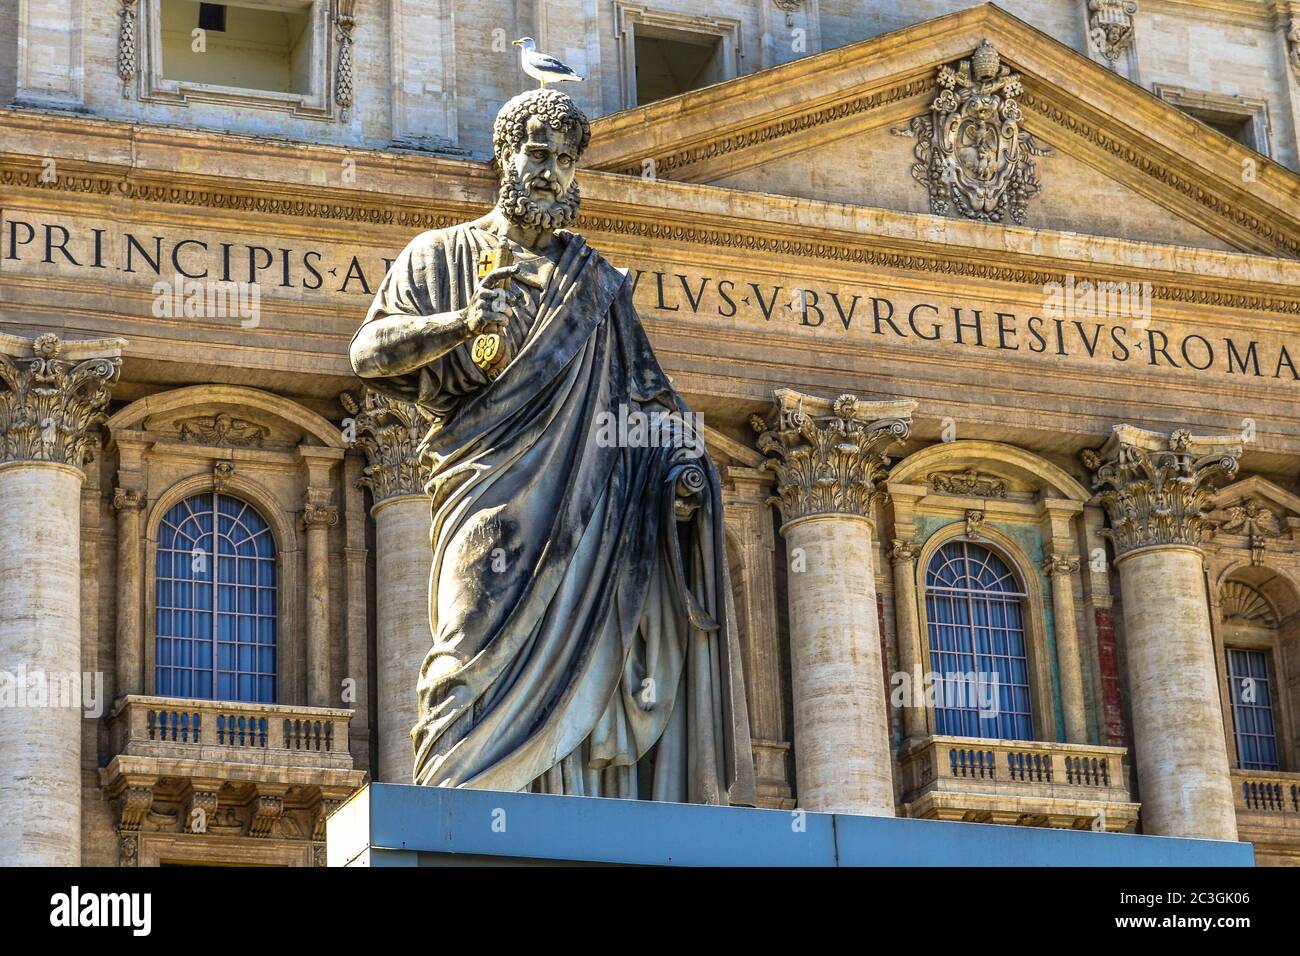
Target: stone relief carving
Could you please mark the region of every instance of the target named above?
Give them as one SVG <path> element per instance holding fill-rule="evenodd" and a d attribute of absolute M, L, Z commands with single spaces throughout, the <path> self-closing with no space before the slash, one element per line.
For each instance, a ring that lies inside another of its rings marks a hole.
<path fill-rule="evenodd" d="M 768 500 L 779 507 L 784 521 L 815 514 L 845 513 L 871 517 L 874 506 L 885 494 L 883 483 L 891 461 L 884 450 L 907 438 L 910 431 L 910 419 L 899 416 L 867 421 L 858 416 L 859 399 L 846 393 L 834 401 L 829 415 L 806 414 L 801 406 L 781 409 L 774 424 L 757 415 L 751 418 L 751 426 L 759 434 L 756 447 L 770 457 L 763 467 L 776 475 L 778 495 Z"/>
<path fill-rule="evenodd" d="M 1049 576 L 1068 576 L 1078 572 L 1080 565 L 1080 557 L 1072 555 L 1050 554 L 1043 559 L 1044 573 Z"/>
<path fill-rule="evenodd" d="M 980 536 L 986 516 L 983 510 L 970 509 L 965 512 L 965 529 L 966 537 L 973 539 Z"/>
<path fill-rule="evenodd" d="M 112 386 L 120 374 L 120 358 L 100 357 L 71 360 L 58 358 L 63 346 L 58 336 L 46 333 L 30 342 L 31 357 L 0 354 L 0 461 L 34 460 L 66 463 L 79 468 L 90 459 L 93 438 L 91 428 L 104 420 Z"/>
<path fill-rule="evenodd" d="M 431 423 L 419 410 L 415 404 L 386 397 L 369 387 L 363 391 L 360 403 L 350 392 L 339 395 L 340 403 L 353 419 L 355 435 L 352 445 L 365 453 L 367 464 L 358 486 L 371 488 L 376 503 L 391 497 L 408 494 L 423 494 L 428 471 L 427 463 L 422 465 L 418 448 Z"/>
<path fill-rule="evenodd" d="M 1226 509 L 1226 515 L 1217 527 L 1223 531 L 1246 535 L 1251 553 L 1251 564 L 1262 565 L 1268 539 L 1281 537 L 1281 523 L 1278 516 L 1255 499 L 1243 499 L 1239 504 Z"/>
<path fill-rule="evenodd" d="M 177 423 L 178 436 L 183 441 L 225 447 L 260 447 L 271 432 L 267 427 L 244 419 L 237 418 L 224 413 L 207 416 L 195 417 L 182 420 Z"/>
<path fill-rule="evenodd" d="M 1006 482 L 996 477 L 980 473 L 973 469 L 963 471 L 935 473 L 926 477 L 935 493 L 988 498 L 993 497 L 1005 498 L 1007 491 Z"/>
<path fill-rule="evenodd" d="M 1185 430 L 1177 430 L 1167 436 L 1123 424 L 1116 427 L 1112 437 L 1100 451 L 1085 450 L 1081 455 L 1084 465 L 1095 474 L 1093 487 L 1110 520 L 1110 527 L 1099 532 L 1113 542 L 1118 556 L 1141 547 L 1164 544 L 1199 545 L 1214 529 L 1208 510 L 1213 487 L 1237 474 L 1240 446 L 1219 438 L 1194 436 Z"/>
<path fill-rule="evenodd" d="M 1275 627 L 1277 623 L 1277 616 L 1271 604 L 1259 591 L 1242 582 L 1230 581 L 1224 584 L 1220 593 L 1220 605 L 1222 617 L 1225 623 L 1239 623 L 1258 626 Z"/>
<path fill-rule="evenodd" d="M 122 82 L 122 94 L 124 98 L 130 98 L 130 82 L 136 73 L 137 67 L 136 29 L 137 17 L 137 0 L 121 0 L 119 37 L 118 42 L 117 69 Z"/>
<path fill-rule="evenodd" d="M 1134 36 L 1134 16 L 1137 11 L 1137 3 L 1133 0 L 1088 0 L 1089 37 L 1096 48 L 1107 60 L 1117 61 L 1132 44 Z"/>
<path fill-rule="evenodd" d="M 341 109 L 341 122 L 349 122 L 353 100 L 353 71 L 352 48 L 354 41 L 352 34 L 355 24 L 354 9 L 356 0 L 339 0 L 338 13 L 335 21 L 339 32 L 338 41 L 337 70 L 335 84 L 335 100 Z"/>
<path fill-rule="evenodd" d="M 906 129 L 894 129 L 895 134 L 917 138 L 912 176 L 929 191 L 931 211 L 939 216 L 955 213 L 969 219 L 1001 223 L 1007 216 L 1015 223 L 1025 222 L 1027 202 L 1041 191 L 1033 157 L 1050 154 L 1050 149 L 1022 127 L 1022 115 L 1018 99 L 1022 92 L 1020 77 L 1003 64 L 994 45 L 985 38 L 969 60 L 963 60 L 956 70 L 946 65 L 940 67 L 937 80 L 940 91 L 931 104 L 931 114 L 914 118 Z"/>

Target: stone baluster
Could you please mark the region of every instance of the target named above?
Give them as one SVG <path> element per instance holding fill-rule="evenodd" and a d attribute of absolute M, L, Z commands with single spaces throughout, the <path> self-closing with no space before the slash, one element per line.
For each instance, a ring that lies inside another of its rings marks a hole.
<path fill-rule="evenodd" d="M 874 509 L 884 492 L 883 482 L 889 462 L 884 450 L 908 437 L 913 402 L 862 402 L 846 394 L 833 402 L 783 389 L 777 391 L 772 420 L 755 419 L 760 449 L 771 457 L 767 465 L 777 476 L 777 498 L 789 562 L 789 609 L 795 728 L 794 733 L 798 806 L 810 810 L 889 816 L 895 814 L 887 708 L 888 698 L 882 667 L 874 562 Z"/>
<path fill-rule="evenodd" d="M 1083 452 L 1084 464 L 1095 473 L 1093 487 L 1111 522 L 1102 533 L 1113 543 L 1120 580 L 1136 760 L 1144 831 L 1152 834 L 1232 840 L 1237 838 L 1235 813 L 1200 543 L 1209 526 L 1208 509 L 1214 485 L 1235 476 L 1241 446 L 1226 438 L 1193 436 L 1183 430 L 1167 435 L 1120 424 L 1100 450 Z"/>
<path fill-rule="evenodd" d="M 0 865 L 76 866 L 81 862 L 81 815 L 82 677 L 80 611 L 81 571 L 81 489 L 92 428 L 103 420 L 112 386 L 118 378 L 123 340 L 63 341 L 49 333 L 32 340 L 0 333 L 0 671 L 12 678 L 15 698 L 0 720 Z"/>
<path fill-rule="evenodd" d="M 378 711 L 378 781 L 411 783 L 414 752 L 410 732 L 417 719 L 416 687 L 420 666 L 432 643 L 428 599 L 430 571 L 433 559 L 430 541 L 430 502 L 424 491 L 424 474 L 419 461 L 418 446 L 429 423 L 413 404 L 386 398 L 367 388 L 359 405 L 350 395 L 340 399 L 355 419 L 355 445 L 365 453 L 367 463 L 361 483 L 370 489 L 373 497 L 372 515 L 375 521 L 376 579 L 383 583 L 376 595 L 376 652 Z"/>

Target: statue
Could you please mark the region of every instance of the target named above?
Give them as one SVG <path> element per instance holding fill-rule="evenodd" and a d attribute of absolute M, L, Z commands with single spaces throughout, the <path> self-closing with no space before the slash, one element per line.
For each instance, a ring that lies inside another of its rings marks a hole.
<path fill-rule="evenodd" d="M 632 282 L 571 230 L 580 205 L 575 169 L 591 135 L 587 119 L 568 96 L 554 89 L 536 89 L 511 99 L 496 116 L 492 145 L 502 180 L 495 209 L 478 220 L 416 236 L 395 260 L 350 348 L 353 370 L 377 391 L 415 403 L 432 422 L 421 449 L 430 471 L 433 560 L 429 593 L 432 645 L 419 674 L 414 780 L 427 785 L 753 806 L 754 779 L 742 675 L 726 567 L 719 477 L 704 451 L 702 429 L 661 370 L 632 304 Z"/>

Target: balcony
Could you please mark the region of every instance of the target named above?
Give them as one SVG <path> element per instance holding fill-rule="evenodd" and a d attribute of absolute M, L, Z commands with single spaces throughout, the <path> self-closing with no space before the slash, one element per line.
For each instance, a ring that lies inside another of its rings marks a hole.
<path fill-rule="evenodd" d="M 903 815 L 915 818 L 1129 832 L 1136 824 L 1139 805 L 1131 800 L 1127 783 L 1126 748 L 1101 746 L 932 736 L 900 754 Z"/>
<path fill-rule="evenodd" d="M 1258 865 L 1300 866 L 1300 773 L 1233 770 L 1232 774 L 1239 839 L 1254 844 Z"/>
<path fill-rule="evenodd" d="M 103 796 L 114 805 L 122 865 L 202 860 L 291 865 L 323 865 L 324 820 L 330 811 L 365 782 L 365 772 L 356 769 L 349 748 L 350 710 L 131 695 L 120 701 L 108 719 L 113 758 L 99 772 Z"/>

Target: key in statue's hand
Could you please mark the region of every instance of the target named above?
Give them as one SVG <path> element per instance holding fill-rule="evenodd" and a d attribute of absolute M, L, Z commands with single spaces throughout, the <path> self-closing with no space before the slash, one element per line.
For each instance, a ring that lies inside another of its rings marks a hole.
<path fill-rule="evenodd" d="M 514 353 L 514 346 L 509 334 L 509 319 L 514 309 L 522 300 L 522 293 L 505 285 L 519 268 L 513 265 L 493 269 L 484 276 L 473 295 L 465 317 L 469 333 L 474 337 L 471 349 L 471 359 L 490 379 L 495 379 L 510 361 Z"/>

